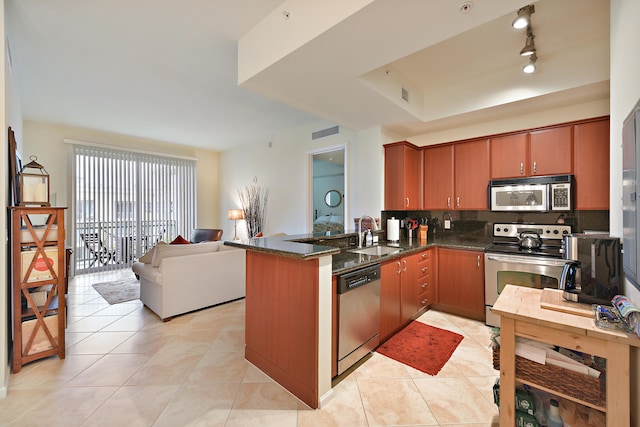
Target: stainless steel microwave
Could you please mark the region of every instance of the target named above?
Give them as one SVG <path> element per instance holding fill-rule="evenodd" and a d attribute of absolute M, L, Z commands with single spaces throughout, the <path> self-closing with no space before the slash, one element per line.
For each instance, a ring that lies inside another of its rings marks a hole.
<path fill-rule="evenodd" d="M 573 194 L 574 180 L 573 175 L 554 175 L 537 177 L 489 180 L 488 190 L 490 211 L 498 211 L 561 212 L 571 211 L 573 207 Z"/>

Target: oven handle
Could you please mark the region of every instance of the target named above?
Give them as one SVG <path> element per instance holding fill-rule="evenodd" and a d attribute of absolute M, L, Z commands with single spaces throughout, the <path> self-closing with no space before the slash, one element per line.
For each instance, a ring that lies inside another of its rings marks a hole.
<path fill-rule="evenodd" d="M 512 263 L 529 264 L 534 265 L 557 266 L 562 266 L 571 261 L 567 260 L 556 260 L 544 259 L 537 258 L 533 259 L 526 257 L 520 257 L 516 258 L 512 257 L 507 257 L 496 255 L 487 255 L 487 259 L 493 261 Z"/>

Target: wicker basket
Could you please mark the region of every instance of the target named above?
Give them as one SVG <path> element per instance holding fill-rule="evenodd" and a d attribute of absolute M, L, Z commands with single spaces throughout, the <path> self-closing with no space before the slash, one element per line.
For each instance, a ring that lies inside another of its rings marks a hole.
<path fill-rule="evenodd" d="M 582 374 L 555 366 L 549 365 L 543 365 L 516 355 L 516 377 L 526 382 L 530 382 L 532 385 L 536 384 L 551 390 L 556 391 L 570 397 L 584 401 L 596 406 L 606 407 L 605 378 L 605 372 L 598 378 L 592 378 Z M 493 352 L 493 365 L 496 370 L 500 370 L 500 351 L 499 347 L 494 347 Z"/>

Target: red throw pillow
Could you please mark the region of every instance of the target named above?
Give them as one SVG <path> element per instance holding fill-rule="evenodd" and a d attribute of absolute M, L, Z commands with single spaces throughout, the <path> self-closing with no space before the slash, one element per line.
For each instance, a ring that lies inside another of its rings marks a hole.
<path fill-rule="evenodd" d="M 169 244 L 190 244 L 191 242 L 187 240 L 180 235 L 179 235 Z"/>

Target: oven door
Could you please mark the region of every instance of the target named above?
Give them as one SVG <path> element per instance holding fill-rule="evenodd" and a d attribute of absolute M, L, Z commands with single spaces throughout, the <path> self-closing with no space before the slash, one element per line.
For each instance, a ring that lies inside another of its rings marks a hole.
<path fill-rule="evenodd" d="M 509 255 L 494 253 L 485 253 L 485 292 L 486 324 L 492 326 L 499 326 L 499 316 L 492 314 L 491 309 L 504 288 L 508 284 L 533 288 L 552 288 L 559 289 L 564 265 L 570 260 L 531 256 Z"/>

